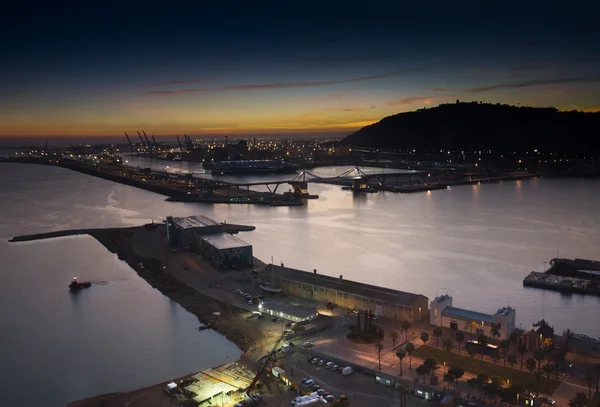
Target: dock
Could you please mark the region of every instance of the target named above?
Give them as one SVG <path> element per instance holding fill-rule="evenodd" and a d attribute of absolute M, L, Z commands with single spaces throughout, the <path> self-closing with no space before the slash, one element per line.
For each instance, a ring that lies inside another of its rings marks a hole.
<path fill-rule="evenodd" d="M 561 259 L 555 258 L 550 261 L 551 267 L 545 273 L 532 271 L 523 281 L 524 286 L 534 287 L 570 293 L 600 295 L 600 262 L 581 259 Z"/>

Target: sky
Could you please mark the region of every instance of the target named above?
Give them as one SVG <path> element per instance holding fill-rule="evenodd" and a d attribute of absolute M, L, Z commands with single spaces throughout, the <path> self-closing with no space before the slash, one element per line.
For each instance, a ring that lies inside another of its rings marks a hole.
<path fill-rule="evenodd" d="M 592 2 L 565 2 L 399 1 L 364 2 L 346 1 L 238 1 L 152 2 L 87 0 L 78 2 L 18 1 L 3 7 L 0 19 L 0 138 L 114 136 L 142 129 L 158 138 L 187 133 L 191 135 L 304 134 L 350 133 L 385 116 L 460 99 L 592 111 L 600 111 L 600 25 L 597 19 L 600 6 Z"/>

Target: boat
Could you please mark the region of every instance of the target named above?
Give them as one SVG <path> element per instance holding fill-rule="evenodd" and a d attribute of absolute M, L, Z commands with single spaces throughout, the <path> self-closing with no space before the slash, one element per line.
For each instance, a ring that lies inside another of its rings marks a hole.
<path fill-rule="evenodd" d="M 267 282 L 262 284 L 261 283 L 260 288 L 264 291 L 274 293 L 279 293 L 283 290 L 281 288 L 277 288 L 272 286 L 270 283 Z"/>
<path fill-rule="evenodd" d="M 212 174 L 237 174 L 260 173 L 292 173 L 296 171 L 296 167 L 292 164 L 281 160 L 233 160 L 231 161 L 220 161 L 215 163 L 210 166 L 203 164 L 204 169 L 210 169 Z"/>
<path fill-rule="evenodd" d="M 76 277 L 74 277 L 70 284 L 68 286 L 71 291 L 74 291 L 85 288 L 89 288 L 91 286 L 91 282 L 82 282 Z"/>

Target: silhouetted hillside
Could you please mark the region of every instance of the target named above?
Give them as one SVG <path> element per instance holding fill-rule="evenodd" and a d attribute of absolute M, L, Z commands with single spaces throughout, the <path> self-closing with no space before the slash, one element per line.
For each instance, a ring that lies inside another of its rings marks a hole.
<path fill-rule="evenodd" d="M 538 148 L 547 151 L 581 154 L 600 154 L 600 113 L 588 113 L 575 111 L 561 112 L 553 108 L 538 108 L 470 102 L 469 103 L 444 104 L 437 107 L 389 116 L 374 124 L 365 127 L 345 138 L 343 144 L 355 146 L 394 149 L 465 149 L 469 147 L 480 147 L 492 149 L 531 149 Z"/>

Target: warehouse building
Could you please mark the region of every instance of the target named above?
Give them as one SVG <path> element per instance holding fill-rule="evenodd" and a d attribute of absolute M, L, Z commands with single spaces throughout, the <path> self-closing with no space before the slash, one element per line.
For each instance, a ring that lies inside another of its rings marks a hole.
<path fill-rule="evenodd" d="M 435 298 L 430 305 L 430 324 L 436 326 L 445 327 L 472 333 L 477 335 L 482 334 L 492 338 L 491 330 L 495 326 L 500 335 L 497 339 L 501 340 L 508 339 L 515 329 L 516 311 L 510 307 L 499 308 L 495 314 L 490 314 L 453 307 L 452 301 L 452 297 L 448 295 L 443 295 Z M 473 322 L 478 326 L 471 328 L 466 324 Z"/>
<path fill-rule="evenodd" d="M 169 244 L 183 251 L 199 253 L 209 262 L 219 270 L 223 270 L 249 267 L 253 266 L 253 254 L 251 245 L 232 235 L 224 232 L 224 225 L 202 215 L 201 216 L 179 217 L 168 217 L 166 222 L 167 238 Z"/>
<path fill-rule="evenodd" d="M 196 237 L 196 252 L 203 255 L 203 257 L 218 269 L 222 271 L 229 269 L 238 269 L 253 266 L 253 261 L 252 246 L 238 238 L 228 233 L 218 233 L 214 234 L 200 235 Z"/>
<path fill-rule="evenodd" d="M 222 233 L 223 227 L 221 224 L 205 216 L 201 215 L 200 216 L 180 217 L 167 217 L 166 227 L 167 229 L 167 239 L 169 243 L 183 251 L 188 251 L 195 252 L 197 241 L 196 236 L 204 234 L 209 234 Z"/>
<path fill-rule="evenodd" d="M 331 302 L 342 308 L 361 310 L 368 310 L 381 316 L 400 321 L 416 322 L 427 316 L 428 310 L 428 298 L 422 295 L 404 292 L 347 280 L 328 276 L 280 266 L 270 265 L 265 270 L 273 279 L 276 286 L 282 289 L 287 294 L 319 301 L 323 303 Z"/>
<path fill-rule="evenodd" d="M 258 307 L 258 310 L 263 313 L 298 323 L 311 320 L 318 316 L 318 312 L 314 309 L 268 299 L 261 302 Z"/>

